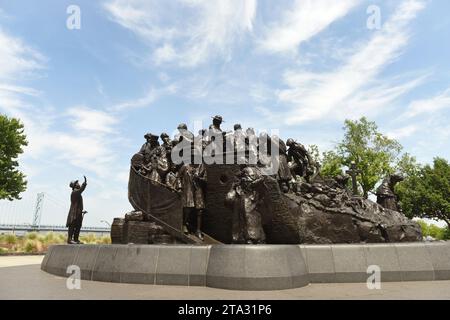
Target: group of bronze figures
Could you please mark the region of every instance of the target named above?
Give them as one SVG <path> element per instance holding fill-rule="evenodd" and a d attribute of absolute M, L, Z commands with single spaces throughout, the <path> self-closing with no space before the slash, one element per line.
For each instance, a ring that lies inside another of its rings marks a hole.
<path fill-rule="evenodd" d="M 178 127 L 178 133 L 171 140 L 168 134 L 163 133 L 159 136 L 148 132 L 145 136 L 146 142 L 132 158 L 132 165 L 138 172 L 154 182 L 161 184 L 181 194 L 183 208 L 183 232 L 193 234 L 202 239 L 201 223 L 205 207 L 205 191 L 208 179 L 204 159 L 196 161 L 198 155 L 203 155 L 208 148 L 216 152 L 216 159 L 229 164 L 230 153 L 233 164 L 239 164 L 241 169 L 225 199 L 226 203 L 234 212 L 233 227 L 233 243 L 256 243 L 265 242 L 259 216 L 256 209 L 261 196 L 257 188 L 263 182 L 261 169 L 270 166 L 275 159 L 277 163 L 277 169 L 272 176 L 277 179 L 281 190 L 286 193 L 291 190 L 295 191 L 298 179 L 310 180 L 318 171 L 317 167 L 309 153 L 303 145 L 290 138 L 285 142 L 275 135 L 270 136 L 266 133 L 261 133 L 258 137 L 252 127 L 244 131 L 240 124 L 234 124 L 234 131 L 224 132 L 221 127 L 223 120 L 221 116 L 214 116 L 210 128 L 199 130 L 197 137 L 187 129 L 187 125 L 182 123 Z M 173 159 L 181 153 L 183 161 Z M 179 148 L 180 144 L 188 145 L 187 149 Z M 187 150 L 189 154 L 183 154 Z"/>
<path fill-rule="evenodd" d="M 233 164 L 239 164 L 240 170 L 224 200 L 226 205 L 233 212 L 232 221 L 232 235 L 233 243 L 264 243 L 265 237 L 257 207 L 264 196 L 264 169 L 275 161 L 277 170 L 271 176 L 277 180 L 281 191 L 285 193 L 298 192 L 302 182 L 310 183 L 319 173 L 320 168 L 303 145 L 290 138 L 285 142 L 277 136 L 269 136 L 266 132 L 256 136 L 254 129 L 250 128 L 244 131 L 240 124 L 234 124 L 234 131 L 224 132 L 221 127 L 223 121 L 221 116 L 214 116 L 208 129 L 199 130 L 197 137 L 189 131 L 187 125 L 183 123 L 178 126 L 178 132 L 172 140 L 168 134 L 163 133 L 159 136 L 151 133 L 145 135 L 146 142 L 132 158 L 132 166 L 142 175 L 154 182 L 181 194 L 183 210 L 183 232 L 202 238 L 202 216 L 205 210 L 206 187 L 208 180 L 204 159 L 199 162 L 195 160 L 196 155 L 201 154 L 213 144 L 220 144 L 219 150 L 224 156 L 215 158 L 223 161 L 231 152 Z M 389 209 L 398 210 L 392 184 L 385 181 L 380 188 L 378 194 L 379 203 Z M 344 186 L 351 177 L 354 186 L 353 194 L 357 195 L 356 177 L 360 172 L 353 163 L 348 172 L 349 175 L 342 177 Z M 182 161 L 174 158 L 187 150 L 189 154 L 183 154 Z M 187 149 L 178 148 L 181 144 L 188 145 Z M 222 141 L 216 137 L 223 137 Z"/>
<path fill-rule="evenodd" d="M 145 135 L 146 142 L 132 158 L 132 165 L 136 171 L 154 183 L 159 184 L 181 194 L 181 201 L 183 208 L 183 233 L 193 234 L 202 240 L 202 218 L 206 204 L 205 199 L 208 180 L 205 160 L 195 161 L 196 154 L 200 154 L 213 144 L 221 144 L 219 150 L 224 156 L 231 153 L 233 162 L 239 165 L 239 170 L 223 202 L 232 212 L 232 243 L 258 244 L 266 242 L 258 207 L 263 201 L 267 190 L 264 175 L 268 175 L 277 180 L 281 192 L 301 193 L 301 185 L 312 183 L 319 174 L 320 168 L 303 145 L 290 138 L 285 142 L 277 136 L 264 133 L 257 136 L 251 127 L 244 132 L 239 124 L 234 125 L 234 131 L 226 132 L 221 130 L 222 116 L 215 116 L 209 129 L 200 130 L 198 136 L 194 137 L 185 124 L 179 124 L 177 133 L 172 140 L 168 134 L 163 133 L 159 136 L 149 133 Z M 88 184 L 85 177 L 82 185 L 77 181 L 71 182 L 71 205 L 67 221 L 68 233 L 68 244 L 80 243 L 79 236 L 84 215 L 82 194 Z M 402 180 L 401 176 L 389 175 L 377 190 L 378 203 L 388 209 L 399 211 L 397 198 L 394 192 L 395 184 Z M 334 180 L 346 190 L 350 177 L 353 185 L 353 196 L 358 195 L 356 177 L 361 173 L 354 162 L 344 176 L 337 176 Z M 181 143 L 189 147 L 181 150 L 184 160 L 174 159 L 180 152 L 173 152 Z M 269 175 L 263 169 L 277 162 L 276 171 Z M 216 137 L 224 137 L 223 143 Z M 158 142 L 161 137 L 162 143 Z"/>

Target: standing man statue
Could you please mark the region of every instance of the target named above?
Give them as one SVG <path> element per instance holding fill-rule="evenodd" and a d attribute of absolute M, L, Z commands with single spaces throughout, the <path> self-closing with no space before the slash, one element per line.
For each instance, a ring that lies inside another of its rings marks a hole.
<path fill-rule="evenodd" d="M 71 199 L 71 204 L 66 224 L 66 227 L 68 227 L 68 237 L 67 244 L 80 244 L 79 238 L 80 230 L 81 230 L 83 217 L 86 212 L 87 211 L 83 211 L 83 201 L 82 194 L 85 189 L 87 185 L 87 180 L 84 175 L 84 181 L 82 185 L 79 184 L 78 180 L 71 182 L 69 186 L 72 188 Z"/>
<path fill-rule="evenodd" d="M 205 166 L 202 164 L 198 165 L 188 163 L 183 165 L 179 171 L 179 178 L 180 176 L 182 190 L 181 197 L 183 208 L 183 231 L 185 234 L 194 233 L 199 239 L 203 239 L 201 228 L 202 228 L 202 217 L 205 206 L 205 189 L 207 181 L 207 174 Z"/>
<path fill-rule="evenodd" d="M 226 196 L 225 205 L 232 210 L 232 243 L 239 244 L 261 244 L 265 243 L 265 233 L 262 226 L 262 220 L 260 212 L 258 210 L 260 205 L 262 205 L 262 196 L 261 188 L 264 187 L 264 180 L 258 167 L 243 167 L 239 173 Z"/>

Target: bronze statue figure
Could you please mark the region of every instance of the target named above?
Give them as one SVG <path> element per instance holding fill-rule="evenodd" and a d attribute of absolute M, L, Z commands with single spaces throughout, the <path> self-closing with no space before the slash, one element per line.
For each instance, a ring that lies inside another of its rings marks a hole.
<path fill-rule="evenodd" d="M 87 180 L 84 176 L 84 182 L 80 187 L 78 180 L 71 182 L 69 186 L 72 190 L 71 197 L 71 204 L 68 216 L 67 218 L 66 227 L 68 227 L 68 235 L 67 244 L 80 244 L 79 237 L 80 232 L 84 215 L 87 212 L 83 210 L 83 199 L 82 195 L 87 185 Z"/>
<path fill-rule="evenodd" d="M 194 137 L 193 133 L 189 131 L 186 124 L 182 123 L 180 124 L 179 124 L 177 128 L 179 132 L 176 134 L 174 138 L 175 144 L 177 144 L 183 141 L 184 140 L 189 143 L 192 143 L 194 138 Z"/>
<path fill-rule="evenodd" d="M 308 183 L 314 172 L 314 162 L 311 157 L 311 156 L 304 146 L 300 143 L 296 142 L 292 139 L 287 139 L 286 145 L 289 147 L 287 156 L 291 170 L 293 176 L 297 175 L 304 178 Z"/>
<path fill-rule="evenodd" d="M 216 132 L 222 132 L 221 125 L 223 123 L 223 119 L 222 116 L 217 115 L 213 117 L 212 126 L 210 129 L 211 131 Z"/>
<path fill-rule="evenodd" d="M 139 152 L 139 154 L 143 155 L 144 160 L 143 158 L 144 163 L 146 163 L 150 162 L 151 158 L 152 152 L 155 148 L 159 146 L 158 138 L 160 138 L 158 136 L 151 133 L 147 133 L 144 137 L 146 139 L 146 143 L 143 144 Z"/>
<path fill-rule="evenodd" d="M 265 243 L 265 234 L 262 225 L 262 220 L 260 212 L 258 212 L 258 206 L 261 205 L 262 197 L 260 190 L 264 180 L 256 167 L 245 166 L 241 171 L 226 196 L 225 203 L 233 212 L 232 221 L 232 243 L 260 244 Z"/>
<path fill-rule="evenodd" d="M 278 179 L 281 190 L 285 193 L 289 192 L 290 186 L 289 182 L 293 179 L 288 163 L 287 154 L 287 149 L 286 145 L 283 140 L 278 137 L 275 134 L 272 138 L 273 146 L 279 149 L 278 164 Z"/>
<path fill-rule="evenodd" d="M 170 166 L 170 169 L 166 176 L 165 181 L 166 186 L 173 190 L 174 191 L 181 191 L 182 188 L 180 179 L 179 178 L 177 167 L 176 165 L 172 163 Z"/>
<path fill-rule="evenodd" d="M 399 174 L 393 174 L 387 176 L 383 181 L 376 191 L 377 199 L 377 203 L 383 207 L 395 211 L 400 211 L 398 203 L 398 198 L 395 192 L 395 185 L 405 179 Z"/>
<path fill-rule="evenodd" d="M 198 238 L 202 238 L 201 226 L 203 210 L 205 209 L 205 191 L 204 191 L 207 181 L 207 177 L 205 168 L 203 164 L 197 165 L 187 163 L 182 166 L 179 172 L 181 182 L 182 192 L 181 196 L 183 209 L 183 233 L 195 233 Z"/>

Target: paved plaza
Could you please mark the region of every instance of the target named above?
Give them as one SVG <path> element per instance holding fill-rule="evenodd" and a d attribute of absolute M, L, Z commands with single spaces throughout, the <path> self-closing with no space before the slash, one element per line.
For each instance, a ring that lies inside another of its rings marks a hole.
<path fill-rule="evenodd" d="M 382 290 L 368 290 L 365 284 L 314 284 L 297 289 L 274 291 L 236 291 L 199 287 L 165 286 L 106 283 L 82 280 L 81 290 L 68 290 L 66 286 L 66 279 L 46 273 L 40 270 L 40 266 L 43 256 L 5 256 L 0 258 L 0 299 L 173 299 L 177 300 L 188 299 L 269 299 L 281 299 L 285 300 L 294 299 L 440 299 L 450 299 L 450 281 L 420 282 L 382 283 Z"/>

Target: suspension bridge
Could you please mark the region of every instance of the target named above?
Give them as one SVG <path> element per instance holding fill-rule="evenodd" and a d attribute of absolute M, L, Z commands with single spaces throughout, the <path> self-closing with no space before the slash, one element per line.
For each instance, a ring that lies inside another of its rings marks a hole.
<path fill-rule="evenodd" d="M 66 232 L 65 221 L 69 208 L 68 204 L 57 197 L 45 192 L 41 192 L 34 196 L 31 194 L 25 195 L 21 200 L 11 201 L 0 201 L 0 233 L 24 233 L 33 231 L 38 232 Z M 101 220 L 100 222 L 105 224 L 105 227 L 98 227 L 82 226 L 81 233 L 97 233 L 104 234 L 110 232 L 110 225 L 107 221 Z M 42 223 L 44 217 L 45 222 Z"/>

